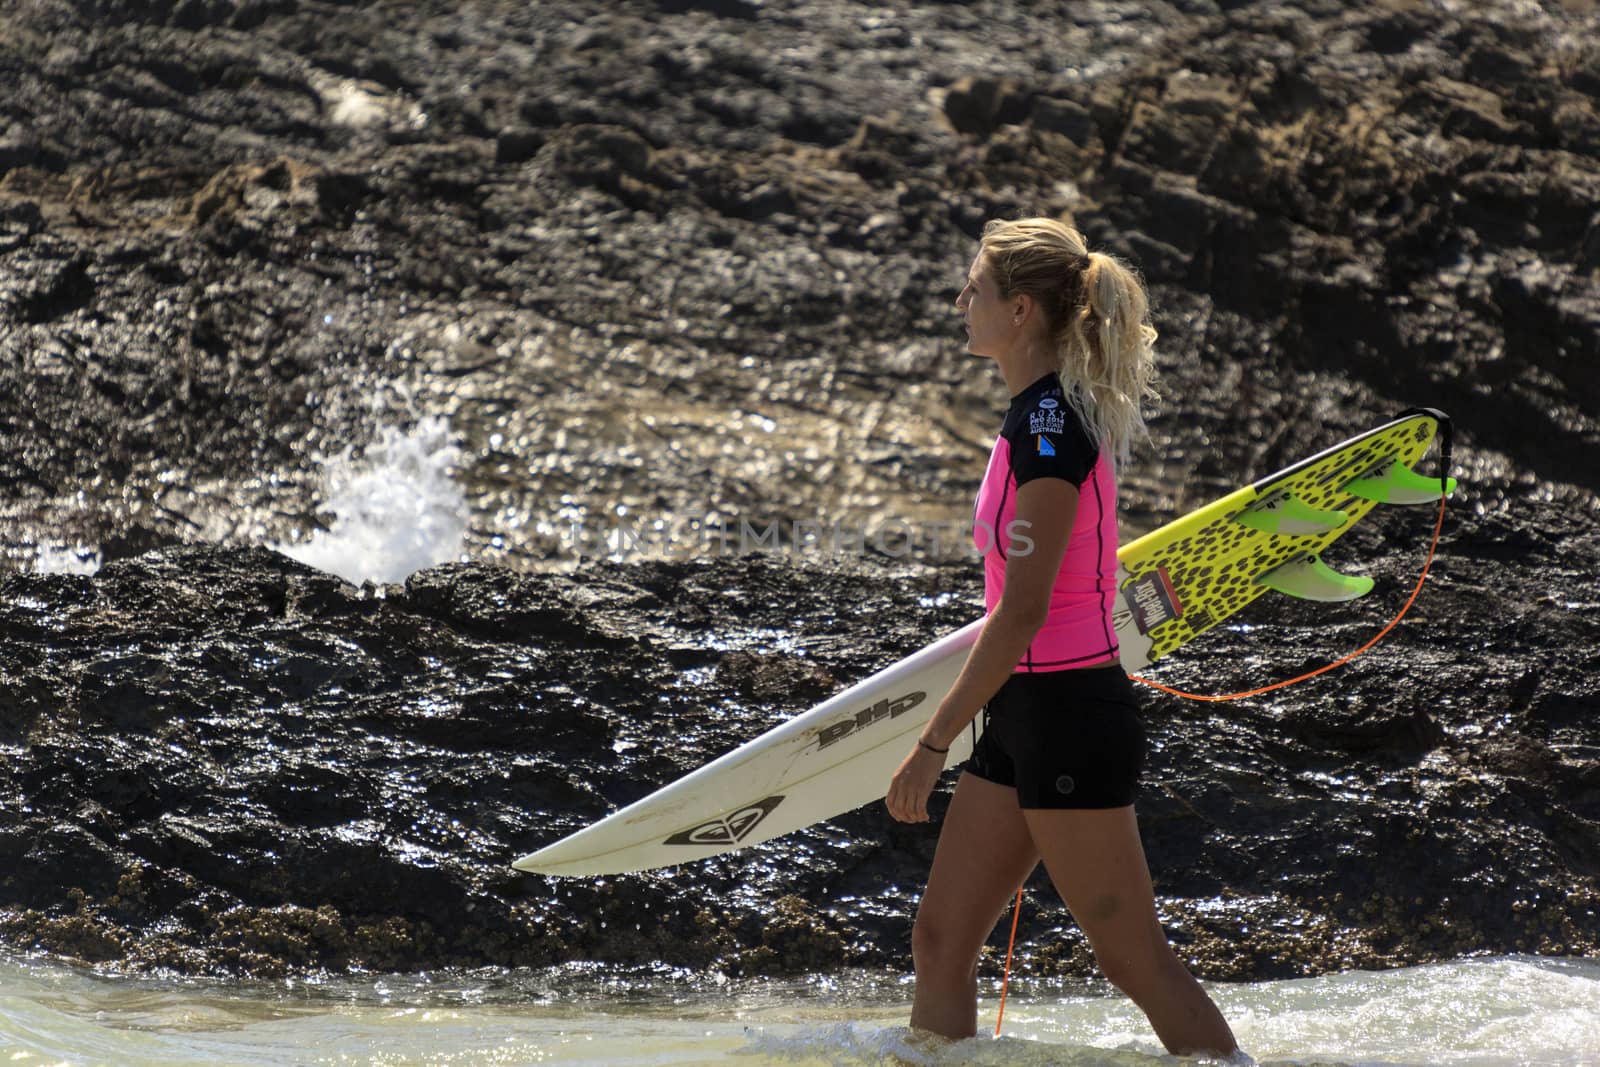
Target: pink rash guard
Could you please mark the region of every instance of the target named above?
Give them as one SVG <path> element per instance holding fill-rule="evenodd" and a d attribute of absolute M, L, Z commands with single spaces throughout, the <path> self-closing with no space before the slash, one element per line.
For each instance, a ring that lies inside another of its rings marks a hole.
<path fill-rule="evenodd" d="M 1078 487 L 1080 496 L 1073 527 L 1051 595 L 1047 619 L 1015 669 L 1019 673 L 1051 672 L 1115 661 L 1119 655 L 1112 619 L 1117 567 L 1116 488 L 1112 460 L 1090 437 L 1066 399 L 1059 376 L 1051 372 L 1012 398 L 978 493 L 974 516 L 974 543 L 984 557 L 986 613 L 994 610 L 1004 586 L 1006 563 L 1010 551 L 1029 552 L 1035 543 L 1024 526 L 1014 526 L 1017 488 L 1037 477 L 1060 477 Z"/>

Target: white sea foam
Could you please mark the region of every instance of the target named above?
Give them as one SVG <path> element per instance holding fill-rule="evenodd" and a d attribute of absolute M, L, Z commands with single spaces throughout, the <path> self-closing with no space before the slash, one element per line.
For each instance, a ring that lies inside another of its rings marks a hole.
<path fill-rule="evenodd" d="M 1354 1063 L 1367 1067 L 1592 1067 L 1600 1062 L 1600 962 L 1516 957 L 1462 961 L 1383 972 L 1354 972 L 1303 980 L 1215 985 L 1210 988 L 1244 1049 L 1267 1067 L 1319 1067 Z M 987 1037 L 996 1007 L 992 1000 L 980 1004 L 980 1037 L 946 1045 L 908 1040 L 905 1027 L 858 1019 L 845 1023 L 782 1025 L 777 1014 L 750 1032 L 744 1052 L 752 1063 L 821 1063 L 853 1067 L 892 1062 L 940 1067 L 961 1064 L 1019 1067 L 1155 1067 L 1171 1064 L 1139 1010 L 1125 997 L 1075 990 L 1070 979 L 1060 995 L 1049 995 L 1047 982 L 1038 983 L 1008 1004 L 1002 1039 Z"/>
<path fill-rule="evenodd" d="M 34 573 L 48 573 L 94 575 L 100 569 L 102 561 L 99 549 L 80 545 L 70 547 L 39 545 L 33 567 Z"/>
<path fill-rule="evenodd" d="M 459 558 L 464 544 L 467 509 L 465 495 L 450 473 L 462 454 L 453 442 L 446 418 L 428 415 L 408 430 L 385 428 L 358 459 L 351 450 L 323 462 L 322 512 L 334 515 L 331 524 L 302 542 L 272 545 L 277 550 L 307 564 L 354 582 L 397 583 L 418 569 Z"/>
<path fill-rule="evenodd" d="M 62 966 L 0 957 L 0 1062 L 117 1064 L 121 1067 L 275 1067 L 279 1064 L 498 1067 L 539 1063 L 592 1067 L 875 1067 L 887 1063 L 943 1067 L 1219 1067 L 1215 1061 L 1169 1058 L 1132 1002 L 1077 980 L 1022 982 L 1007 1006 L 1004 1037 L 988 1037 L 998 1004 L 989 996 L 979 1006 L 980 1037 L 950 1044 L 921 1040 L 906 1029 L 908 985 L 896 976 L 820 976 L 811 984 L 663 976 L 657 981 L 607 980 L 600 964 L 586 990 L 574 987 L 587 965 L 568 965 L 522 988 L 515 979 L 499 990 L 478 971 L 469 976 L 372 975 L 273 986 L 265 982 L 217 986 L 95 976 Z M 1464 961 L 1382 973 L 1210 987 L 1243 1045 L 1266 1067 L 1594 1067 L 1600 1047 L 1600 961 L 1521 958 Z"/>

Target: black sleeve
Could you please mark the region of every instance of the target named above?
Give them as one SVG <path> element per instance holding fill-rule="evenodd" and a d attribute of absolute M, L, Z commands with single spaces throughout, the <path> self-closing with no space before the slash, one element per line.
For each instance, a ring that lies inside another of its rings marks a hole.
<path fill-rule="evenodd" d="M 1009 442 L 1011 467 L 1018 488 L 1039 476 L 1061 478 L 1080 488 L 1098 461 L 1098 445 L 1090 439 L 1076 413 L 1061 398 L 1045 395 L 1029 406 L 1017 423 Z"/>

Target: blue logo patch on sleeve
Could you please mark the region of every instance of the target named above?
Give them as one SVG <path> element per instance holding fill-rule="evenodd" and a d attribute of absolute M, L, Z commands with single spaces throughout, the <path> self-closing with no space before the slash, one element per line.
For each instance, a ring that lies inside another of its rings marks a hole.
<path fill-rule="evenodd" d="M 1040 434 L 1037 438 L 1037 454 L 1044 456 L 1052 456 L 1056 455 L 1055 448 L 1044 435 Z"/>

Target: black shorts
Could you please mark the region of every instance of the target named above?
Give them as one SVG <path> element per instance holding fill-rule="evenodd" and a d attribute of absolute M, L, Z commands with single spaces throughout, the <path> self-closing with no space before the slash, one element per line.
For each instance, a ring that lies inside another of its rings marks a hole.
<path fill-rule="evenodd" d="M 1099 668 L 1012 674 L 984 709 L 984 731 L 963 769 L 985 780 L 1017 789 L 1019 807 L 1026 809 L 1106 809 L 1133 804 L 1146 745 L 1132 684 L 1119 664 Z"/>

